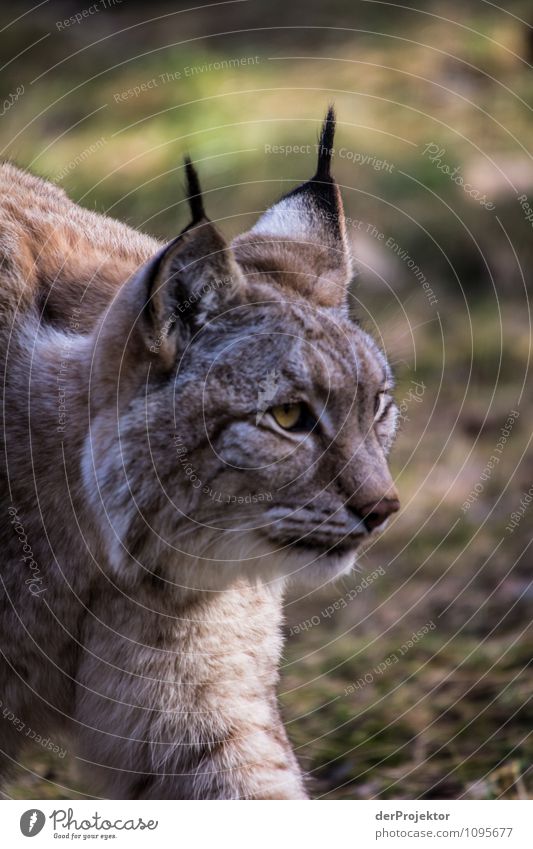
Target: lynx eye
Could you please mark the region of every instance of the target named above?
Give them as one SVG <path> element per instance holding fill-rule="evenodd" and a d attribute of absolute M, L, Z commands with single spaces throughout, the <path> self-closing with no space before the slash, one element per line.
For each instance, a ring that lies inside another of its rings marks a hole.
<path fill-rule="evenodd" d="M 280 427 L 286 430 L 299 431 L 308 431 L 312 429 L 316 423 L 316 421 L 305 404 L 301 403 L 294 403 L 290 404 L 282 404 L 274 406 L 269 411 L 276 422 Z"/>
<path fill-rule="evenodd" d="M 383 415 L 385 411 L 387 405 L 388 399 L 388 395 L 386 391 L 382 391 L 377 393 L 374 404 L 374 420 L 378 422 Z"/>

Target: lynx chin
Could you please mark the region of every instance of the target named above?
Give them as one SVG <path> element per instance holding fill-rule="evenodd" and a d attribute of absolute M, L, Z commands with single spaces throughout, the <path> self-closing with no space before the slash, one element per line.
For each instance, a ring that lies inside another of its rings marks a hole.
<path fill-rule="evenodd" d="M 4 400 L 3 410 L 0 665 L 2 703 L 19 723 L 0 717 L 0 769 L 4 777 L 22 756 L 20 722 L 65 745 L 78 759 L 89 794 L 126 799 L 306 799 L 306 782 L 286 736 L 276 699 L 284 590 L 290 580 L 321 584 L 351 571 L 358 551 L 400 506 L 387 463 L 397 419 L 390 368 L 379 346 L 348 314 L 348 292 L 351 269 L 340 191 L 330 172 L 335 120 L 331 107 L 321 130 L 317 170 L 310 180 L 286 194 L 230 245 L 205 213 L 198 178 L 190 159 L 185 161 L 191 222 L 173 241 L 165 245 L 118 222 L 75 205 L 60 188 L 5 163 L 0 168 L 1 323 Z"/>

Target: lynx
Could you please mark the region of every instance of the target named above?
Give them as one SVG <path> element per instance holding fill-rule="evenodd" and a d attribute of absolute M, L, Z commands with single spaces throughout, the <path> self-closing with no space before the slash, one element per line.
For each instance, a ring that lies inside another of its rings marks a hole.
<path fill-rule="evenodd" d="M 72 203 L 61 189 L 5 163 L 0 168 L 1 321 L 3 374 L 2 537 L 0 648 L 0 765 L 4 776 L 20 761 L 28 727 L 54 747 L 60 739 L 78 764 L 89 794 L 123 799 L 307 799 L 308 787 L 285 732 L 276 698 L 284 593 L 289 582 L 299 580 L 321 585 L 351 571 L 358 553 L 400 506 L 387 463 L 397 418 L 387 357 L 348 312 L 348 287 L 352 274 L 340 190 L 330 172 L 335 118 L 330 108 L 321 131 L 316 174 L 267 210 L 252 228 L 229 244 L 206 216 L 196 170 L 185 160 L 191 223 L 166 245 Z"/>

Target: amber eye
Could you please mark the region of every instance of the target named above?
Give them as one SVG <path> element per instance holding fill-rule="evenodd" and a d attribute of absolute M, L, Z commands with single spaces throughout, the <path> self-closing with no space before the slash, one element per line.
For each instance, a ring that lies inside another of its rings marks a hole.
<path fill-rule="evenodd" d="M 302 404 L 296 403 L 298 404 L 283 404 L 272 407 L 271 412 L 275 420 L 279 426 L 285 429 L 290 429 L 295 427 L 298 423 L 301 417 L 302 409 Z"/>
<path fill-rule="evenodd" d="M 302 403 L 293 403 L 291 404 L 282 404 L 274 406 L 269 411 L 278 425 L 285 430 L 302 431 L 311 431 L 317 422 L 306 405 Z"/>

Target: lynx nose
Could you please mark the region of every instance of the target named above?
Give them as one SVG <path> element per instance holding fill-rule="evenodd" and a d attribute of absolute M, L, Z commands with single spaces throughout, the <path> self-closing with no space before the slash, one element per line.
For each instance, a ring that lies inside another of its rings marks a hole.
<path fill-rule="evenodd" d="M 391 498 L 382 498 L 376 502 L 370 503 L 357 510 L 363 519 L 364 525 L 369 533 L 383 524 L 391 514 L 398 511 L 400 506 L 399 500 L 395 497 Z"/>

